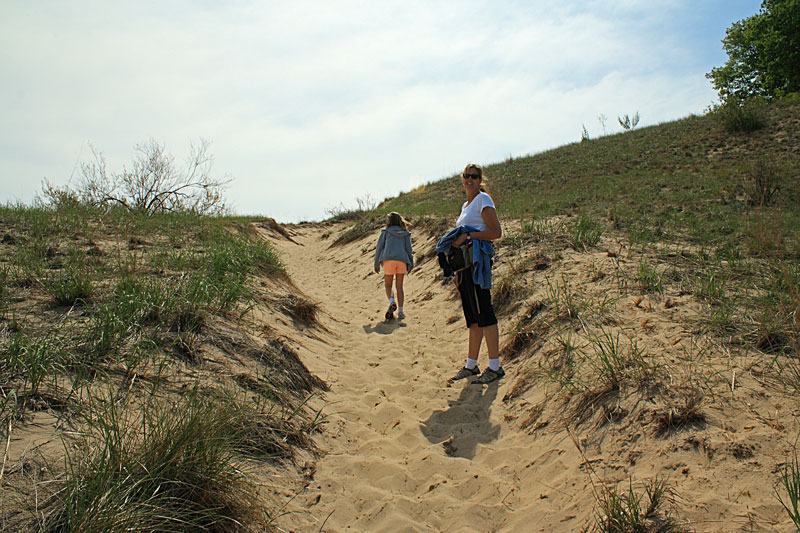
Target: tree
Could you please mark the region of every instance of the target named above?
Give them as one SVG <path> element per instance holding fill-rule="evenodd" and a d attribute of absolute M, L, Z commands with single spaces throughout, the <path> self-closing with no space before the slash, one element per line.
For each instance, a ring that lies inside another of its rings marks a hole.
<path fill-rule="evenodd" d="M 758 13 L 735 23 L 726 30 L 726 36 L 722 41 L 723 47 L 729 58 L 725 65 L 713 68 L 707 75 L 723 102 L 730 98 L 745 99 L 754 96 L 769 98 L 800 91 L 800 19 L 800 0 L 764 0 Z"/>
<path fill-rule="evenodd" d="M 45 180 L 42 193 L 55 204 L 68 199 L 95 206 L 117 204 L 132 210 L 142 211 L 148 214 L 175 211 L 186 211 L 206 215 L 217 215 L 227 212 L 221 192 L 224 186 L 231 181 L 212 178 L 210 172 L 213 157 L 208 153 L 208 141 L 201 141 L 200 146 L 190 145 L 190 156 L 184 169 L 179 169 L 175 164 L 174 157 L 165 151 L 164 146 L 152 139 L 136 146 L 137 154 L 130 169 L 124 167 L 120 173 L 108 173 L 104 156 L 92 147 L 93 160 L 80 164 L 80 179 L 75 189 L 54 187 Z"/>

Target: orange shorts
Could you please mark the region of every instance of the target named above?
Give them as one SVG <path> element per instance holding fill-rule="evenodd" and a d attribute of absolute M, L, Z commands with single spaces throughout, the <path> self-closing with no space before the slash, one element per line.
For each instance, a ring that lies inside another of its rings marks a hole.
<path fill-rule="evenodd" d="M 405 274 L 407 273 L 407 265 L 405 262 L 396 260 L 383 260 L 382 264 L 384 271 L 384 275 Z"/>

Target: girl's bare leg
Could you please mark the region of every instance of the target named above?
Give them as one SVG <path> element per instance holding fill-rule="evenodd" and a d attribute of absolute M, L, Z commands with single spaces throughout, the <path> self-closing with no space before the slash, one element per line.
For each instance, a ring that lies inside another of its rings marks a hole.
<path fill-rule="evenodd" d="M 402 308 L 404 304 L 404 291 L 403 286 L 404 274 L 398 273 L 396 276 L 396 284 L 397 300 L 398 306 Z"/>
<path fill-rule="evenodd" d="M 387 299 L 391 299 L 393 296 L 392 289 L 393 279 L 394 275 L 384 275 L 384 279 L 385 289 Z"/>

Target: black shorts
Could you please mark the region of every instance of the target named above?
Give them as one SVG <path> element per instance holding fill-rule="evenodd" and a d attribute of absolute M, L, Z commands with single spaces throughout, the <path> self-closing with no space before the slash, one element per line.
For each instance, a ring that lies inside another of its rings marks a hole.
<path fill-rule="evenodd" d="M 460 295 L 465 319 L 468 327 L 473 324 L 477 323 L 479 327 L 487 327 L 498 323 L 491 300 L 491 291 L 473 283 L 472 271 L 471 267 L 457 273 L 458 288 Z"/>

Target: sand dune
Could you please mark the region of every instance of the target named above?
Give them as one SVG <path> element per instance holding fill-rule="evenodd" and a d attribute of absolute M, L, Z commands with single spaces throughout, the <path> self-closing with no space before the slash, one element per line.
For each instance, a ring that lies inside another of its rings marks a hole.
<path fill-rule="evenodd" d="M 306 365 L 332 387 L 324 399 L 325 429 L 318 442 L 323 454 L 309 467 L 310 475 L 277 524 L 286 531 L 504 531 L 586 531 L 594 524 L 596 496 L 603 484 L 664 476 L 675 490 L 675 506 L 680 523 L 695 531 L 792 531 L 791 524 L 772 491 L 792 436 L 797 434 L 796 412 L 758 414 L 772 405 L 759 384 L 742 372 L 732 394 L 709 407 L 704 427 L 663 438 L 649 438 L 637 428 L 645 423 L 631 415 L 592 433 L 572 431 L 547 402 L 556 388 L 544 383 L 523 387 L 530 360 L 505 361 L 506 379 L 485 388 L 462 382 L 450 385 L 446 380 L 464 363 L 467 335 L 453 286 L 442 286 L 435 259 L 424 261 L 406 280 L 406 320 L 383 323 L 385 304 L 381 277 L 372 272 L 372 255 L 377 234 L 345 246 L 330 247 L 331 240 L 346 226 L 308 224 L 290 227 L 291 241 L 262 227 L 261 232 L 277 246 L 297 287 L 320 304 L 322 327 L 297 349 Z M 616 303 L 626 314 L 618 318 L 641 326 L 642 342 L 665 353 L 691 335 L 674 314 L 697 312 L 687 300 L 683 308 L 633 297 Z M 584 279 L 607 254 L 562 259 L 563 272 L 577 280 Z M 414 232 L 415 253 L 431 250 L 435 241 L 423 232 Z M 501 320 L 501 345 L 510 338 L 512 319 Z M 627 406 L 623 397 L 617 407 L 628 413 L 649 413 L 637 405 Z M 484 347 L 479 365 L 486 365 Z"/>

